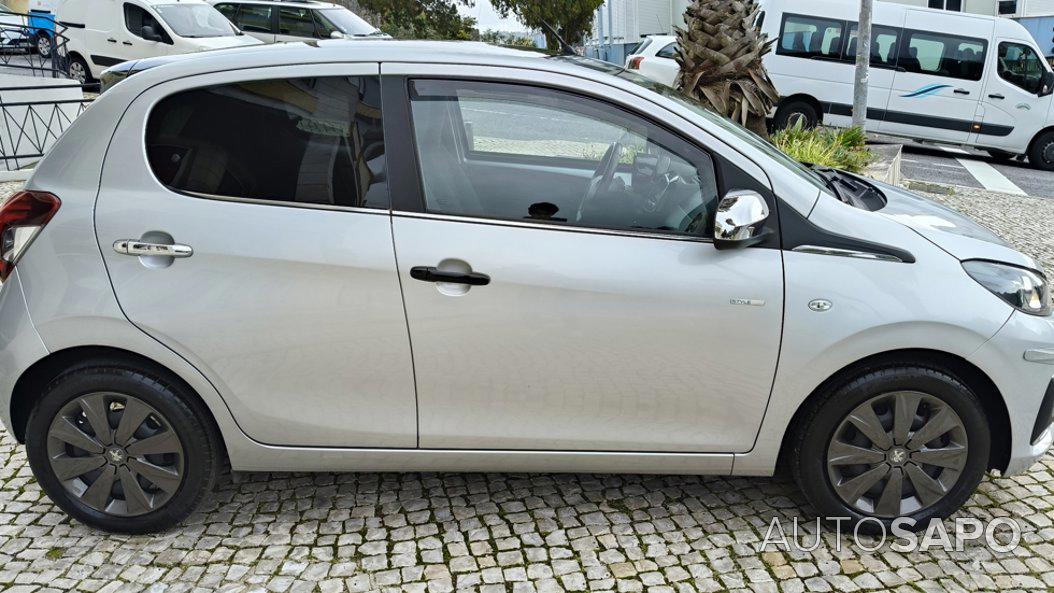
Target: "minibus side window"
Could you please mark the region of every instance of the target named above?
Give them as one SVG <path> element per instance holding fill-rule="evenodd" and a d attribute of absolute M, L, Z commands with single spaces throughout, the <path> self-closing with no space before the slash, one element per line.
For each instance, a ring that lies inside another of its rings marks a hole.
<path fill-rule="evenodd" d="M 976 81 L 980 80 L 982 76 L 987 44 L 984 40 L 920 31 L 906 31 L 898 60 L 898 66 L 909 72 Z"/>
<path fill-rule="evenodd" d="M 777 54 L 795 57 L 839 60 L 841 55 L 844 25 L 844 21 L 806 16 L 786 14 L 777 48 Z"/>
<path fill-rule="evenodd" d="M 870 54 L 870 66 L 892 68 L 896 67 L 901 30 L 877 25 L 872 28 L 872 38 Z M 847 61 L 854 62 L 856 58 L 857 46 L 857 24 L 852 22 L 849 26 L 848 42 L 844 56 Z"/>
<path fill-rule="evenodd" d="M 1018 43 L 1003 42 L 999 44 L 998 67 L 997 71 L 1000 77 L 1010 83 L 1032 94 L 1038 94 L 1042 85 L 1043 76 L 1047 70 L 1041 59 L 1030 46 Z"/>

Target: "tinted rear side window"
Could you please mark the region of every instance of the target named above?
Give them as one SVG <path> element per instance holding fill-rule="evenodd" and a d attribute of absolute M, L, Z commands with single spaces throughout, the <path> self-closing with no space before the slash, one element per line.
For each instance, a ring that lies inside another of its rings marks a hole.
<path fill-rule="evenodd" d="M 147 125 L 147 152 L 152 169 L 160 181 L 173 190 L 213 196 L 270 201 L 375 208 L 388 208 L 388 196 L 384 178 L 385 164 L 378 77 L 332 77 L 255 81 L 196 89 L 172 95 L 157 104 Z"/>

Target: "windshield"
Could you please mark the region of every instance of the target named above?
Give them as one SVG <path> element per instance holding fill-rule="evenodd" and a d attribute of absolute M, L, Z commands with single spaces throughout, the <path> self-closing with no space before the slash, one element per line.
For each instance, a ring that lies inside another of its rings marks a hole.
<path fill-rule="evenodd" d="M 155 5 L 154 8 L 175 34 L 181 37 L 191 38 L 234 36 L 238 32 L 227 18 L 210 5 L 204 4 L 173 4 L 171 5 Z"/>
<path fill-rule="evenodd" d="M 828 190 L 828 185 L 825 180 L 807 167 L 779 150 L 771 143 L 736 123 L 709 110 L 697 101 L 670 87 L 644 77 L 620 67 L 605 62 L 579 57 L 561 56 L 555 59 L 565 60 L 591 69 L 606 72 L 624 80 L 631 82 L 670 99 L 756 148 L 768 156 L 784 165 L 819 189 Z"/>
<path fill-rule="evenodd" d="M 334 28 L 347 35 L 360 36 L 366 36 L 382 34 L 378 29 L 351 11 L 341 8 L 328 9 L 318 10 L 317 14 L 323 22 L 327 21 L 332 24 Z"/>

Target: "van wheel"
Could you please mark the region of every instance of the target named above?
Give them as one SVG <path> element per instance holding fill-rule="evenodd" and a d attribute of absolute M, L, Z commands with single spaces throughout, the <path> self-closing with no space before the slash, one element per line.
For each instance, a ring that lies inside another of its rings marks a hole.
<path fill-rule="evenodd" d="M 36 39 L 35 49 L 40 57 L 46 59 L 51 57 L 52 45 L 51 37 L 45 33 L 39 33 Z"/>
<path fill-rule="evenodd" d="M 809 129 L 814 127 L 819 124 L 820 119 L 819 114 L 813 105 L 807 101 L 803 100 L 793 100 L 785 103 L 779 107 L 775 116 L 774 121 L 777 130 L 790 128 L 800 124 L 802 128 Z"/>
<path fill-rule="evenodd" d="M 846 517 L 863 531 L 881 531 L 899 517 L 909 517 L 916 522 L 904 528 L 925 529 L 932 518 L 943 519 L 957 510 L 972 495 L 986 470 L 991 437 L 983 406 L 976 395 L 953 376 L 936 369 L 917 366 L 894 366 L 870 371 L 832 391 L 811 408 L 794 437 L 791 453 L 792 470 L 795 480 L 821 517 Z"/>
<path fill-rule="evenodd" d="M 91 83 L 94 79 L 88 66 L 84 59 L 79 54 L 71 54 L 69 57 L 68 74 L 71 79 L 82 85 Z"/>
<path fill-rule="evenodd" d="M 178 387 L 166 383 L 142 370 L 115 366 L 91 366 L 70 371 L 50 383 L 30 414 L 26 434 L 27 455 L 34 474 L 47 496 L 72 517 L 88 525 L 106 531 L 126 533 L 146 533 L 170 528 L 186 518 L 213 487 L 219 468 L 219 446 L 201 407 Z"/>
<path fill-rule="evenodd" d="M 1030 164 L 1035 168 L 1048 171 L 1054 171 L 1054 130 L 1050 130 L 1039 135 L 1033 142 L 1029 150 L 1028 156 Z"/>

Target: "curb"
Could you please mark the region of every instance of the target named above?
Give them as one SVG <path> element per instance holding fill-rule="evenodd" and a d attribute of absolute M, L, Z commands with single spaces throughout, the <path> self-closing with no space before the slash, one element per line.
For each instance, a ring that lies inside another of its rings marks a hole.
<path fill-rule="evenodd" d="M 35 169 L 31 168 L 32 169 L 22 169 L 10 171 L 0 171 L 0 183 L 4 183 L 22 181 L 26 181 L 34 173 Z"/>
<path fill-rule="evenodd" d="M 862 171 L 863 176 L 895 186 L 901 186 L 903 179 L 901 170 L 902 152 L 902 144 L 870 144 L 866 147 L 876 156 L 876 160 Z"/>

